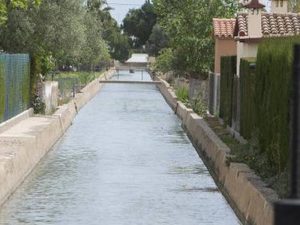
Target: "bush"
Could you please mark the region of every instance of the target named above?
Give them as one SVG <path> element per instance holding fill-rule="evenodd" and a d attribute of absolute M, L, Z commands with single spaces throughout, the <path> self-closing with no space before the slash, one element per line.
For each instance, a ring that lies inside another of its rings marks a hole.
<path fill-rule="evenodd" d="M 156 58 L 156 61 L 154 65 L 154 70 L 159 71 L 163 73 L 168 73 L 166 72 L 172 71 L 173 68 L 174 56 L 172 49 L 168 48 L 167 48 L 160 51 L 160 55 Z"/>
<path fill-rule="evenodd" d="M 199 95 L 191 101 L 191 106 L 194 112 L 201 116 L 204 116 L 207 112 L 207 106 L 203 100 L 203 98 L 201 94 L 197 94 Z"/>

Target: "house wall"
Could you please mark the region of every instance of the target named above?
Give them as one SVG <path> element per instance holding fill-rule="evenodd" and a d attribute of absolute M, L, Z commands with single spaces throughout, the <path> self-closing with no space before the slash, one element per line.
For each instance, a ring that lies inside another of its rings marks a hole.
<path fill-rule="evenodd" d="M 255 57 L 256 58 L 258 47 L 258 43 L 253 43 L 241 42 L 237 42 L 237 75 L 239 78 L 240 72 L 240 62 L 241 58 L 251 57 Z"/>
<path fill-rule="evenodd" d="M 220 73 L 221 56 L 232 56 L 237 54 L 237 47 L 236 42 L 232 39 L 220 39 L 216 38 L 215 41 L 215 57 L 214 72 L 218 74 Z"/>

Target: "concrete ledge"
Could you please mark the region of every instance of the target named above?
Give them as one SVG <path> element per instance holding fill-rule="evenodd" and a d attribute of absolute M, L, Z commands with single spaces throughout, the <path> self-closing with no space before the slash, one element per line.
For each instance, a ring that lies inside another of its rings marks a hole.
<path fill-rule="evenodd" d="M 215 179 L 224 195 L 237 213 L 243 223 L 247 224 L 266 225 L 273 225 L 273 205 L 272 203 L 278 199 L 278 197 L 274 190 L 270 189 L 266 185 L 247 165 L 239 163 L 229 163 L 228 158 L 230 154 L 230 150 L 213 131 L 203 119 L 185 106 L 182 102 L 178 101 L 170 85 L 161 79 L 156 77 L 155 79 L 161 81 L 162 85 L 157 86 L 167 102 L 182 121 L 183 125 L 192 141 L 197 146 L 197 150 L 199 154 L 210 168 Z"/>
<path fill-rule="evenodd" d="M 83 93 L 77 95 L 73 100 L 66 104 L 59 107 L 53 115 L 49 116 L 33 115 L 33 110 L 31 109 L 6 122 L 6 123 L 0 126 L 0 155 L 0 206 L 2 205 L 30 173 L 41 159 L 61 137 L 71 124 L 77 113 L 90 99 L 96 95 L 103 85 L 99 84 L 99 78 L 93 81 L 80 91 Z M 115 71 L 111 70 L 105 73 L 107 78 L 111 77 L 114 72 Z M 105 79 L 104 77 L 100 79 Z"/>
<path fill-rule="evenodd" d="M 33 114 L 33 108 L 31 108 L 27 110 L 8 120 L 4 122 L 0 123 L 0 133 L 1 133 L 6 130 L 15 125 L 19 122 L 23 120 L 32 116 Z"/>

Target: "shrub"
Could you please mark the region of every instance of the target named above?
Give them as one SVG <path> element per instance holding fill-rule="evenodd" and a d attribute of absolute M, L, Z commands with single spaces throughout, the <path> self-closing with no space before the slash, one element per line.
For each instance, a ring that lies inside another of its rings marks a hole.
<path fill-rule="evenodd" d="M 171 48 L 166 48 L 160 51 L 160 55 L 156 58 L 156 61 L 154 65 L 154 69 L 163 73 L 166 73 L 172 70 L 173 66 L 174 56 L 173 52 Z"/>

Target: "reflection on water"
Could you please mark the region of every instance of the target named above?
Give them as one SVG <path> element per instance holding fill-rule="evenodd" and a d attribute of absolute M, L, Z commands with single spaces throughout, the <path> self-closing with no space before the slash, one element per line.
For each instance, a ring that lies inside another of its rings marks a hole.
<path fill-rule="evenodd" d="M 239 223 L 235 215 L 218 190 L 204 165 L 197 155 L 195 150 L 180 126 L 180 122 L 165 102 L 155 86 L 136 84 L 107 84 L 99 94 L 80 111 L 73 124 L 62 139 L 42 161 L 19 189 L 4 206 L 0 213 L 0 225 L 136 225 L 197 225 L 234 225 Z M 138 73 L 131 74 L 123 72 L 119 78 L 130 80 L 138 79 L 142 75 Z"/>

